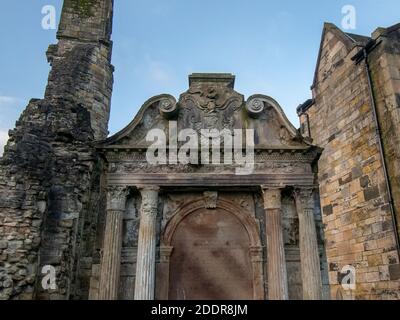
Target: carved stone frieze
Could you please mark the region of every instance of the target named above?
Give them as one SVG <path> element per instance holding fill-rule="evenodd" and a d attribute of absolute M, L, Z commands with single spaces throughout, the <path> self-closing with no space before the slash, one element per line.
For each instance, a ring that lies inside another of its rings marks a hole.
<path fill-rule="evenodd" d="M 310 164 L 317 155 L 317 150 L 313 151 L 304 152 L 304 150 L 284 150 L 286 149 L 278 150 L 280 149 L 273 150 L 255 149 L 255 163 L 262 163 L 274 161 L 278 163 L 287 162 L 298 162 L 304 164 Z M 146 147 L 138 148 L 131 148 L 127 145 L 127 149 L 109 149 L 105 150 L 106 156 L 109 163 L 109 170 L 112 170 L 113 163 L 118 162 L 146 161 Z M 221 151 L 223 153 L 223 147 Z M 229 122 L 227 119 L 227 123 Z"/>
<path fill-rule="evenodd" d="M 126 173 L 134 174 L 135 173 L 166 173 L 164 174 L 173 173 L 208 173 L 212 172 L 217 174 L 220 173 L 234 173 L 239 166 L 234 164 L 228 165 L 192 165 L 180 164 L 180 163 L 172 165 L 153 165 L 145 161 L 131 161 L 129 162 L 116 162 L 110 164 L 108 172 L 117 174 Z M 273 161 L 267 161 L 263 163 L 255 163 L 254 168 L 254 173 L 288 174 L 292 173 L 301 174 L 310 174 L 312 173 L 310 164 L 299 162 Z"/>

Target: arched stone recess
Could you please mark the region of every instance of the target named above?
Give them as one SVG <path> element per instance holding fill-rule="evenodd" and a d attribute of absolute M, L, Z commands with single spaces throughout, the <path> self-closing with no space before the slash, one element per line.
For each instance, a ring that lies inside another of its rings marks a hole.
<path fill-rule="evenodd" d="M 191 215 L 202 210 L 216 211 L 220 210 L 231 215 L 243 228 L 247 234 L 249 246 L 248 250 L 249 260 L 251 264 L 252 288 L 252 298 L 256 300 L 264 300 L 264 295 L 263 251 L 261 239 L 259 222 L 251 213 L 234 203 L 223 199 L 218 199 L 216 207 L 211 209 L 206 207 L 204 199 L 187 202 L 181 205 L 169 219 L 161 233 L 160 250 L 160 262 L 158 268 L 158 272 L 157 295 L 159 299 L 169 299 L 170 260 L 170 258 L 174 251 L 173 242 L 175 233 L 183 221 Z"/>

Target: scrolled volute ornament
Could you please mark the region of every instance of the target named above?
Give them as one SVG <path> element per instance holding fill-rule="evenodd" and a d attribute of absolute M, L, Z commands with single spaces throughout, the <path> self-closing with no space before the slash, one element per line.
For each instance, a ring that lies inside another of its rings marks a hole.
<path fill-rule="evenodd" d="M 258 98 L 255 98 L 248 100 L 246 104 L 246 108 L 248 115 L 252 118 L 258 118 L 263 112 L 265 108 L 265 106 L 264 101 Z"/>
<path fill-rule="evenodd" d="M 175 117 L 178 113 L 178 105 L 176 101 L 173 97 L 165 97 L 161 99 L 159 103 L 159 109 L 162 116 L 167 119 L 171 119 Z"/>

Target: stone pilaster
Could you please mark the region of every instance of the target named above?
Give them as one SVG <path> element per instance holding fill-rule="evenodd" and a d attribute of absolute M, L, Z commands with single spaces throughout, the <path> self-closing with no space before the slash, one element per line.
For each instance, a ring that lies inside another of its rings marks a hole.
<path fill-rule="evenodd" d="M 287 269 L 286 264 L 282 230 L 281 213 L 281 188 L 271 188 L 263 185 L 264 204 L 266 221 L 266 231 L 268 274 L 268 300 L 287 300 L 288 298 Z"/>
<path fill-rule="evenodd" d="M 103 250 L 100 278 L 99 297 L 100 300 L 118 300 L 118 290 L 120 275 L 120 267 L 122 240 L 123 218 L 125 209 L 127 190 L 125 187 L 111 187 L 108 189 L 107 200 L 107 211 Z"/>
<path fill-rule="evenodd" d="M 145 187 L 139 188 L 142 197 L 142 201 L 140 213 L 140 221 L 137 258 L 135 292 L 135 300 L 154 300 L 155 292 L 155 286 L 156 242 L 156 221 L 158 205 L 158 197 L 159 187 Z"/>
<path fill-rule="evenodd" d="M 312 187 L 296 188 L 295 193 L 296 205 L 299 218 L 299 230 L 301 263 L 301 267 L 303 288 L 303 300 L 318 300 L 322 299 L 322 286 L 319 253 L 314 213 L 314 204 L 313 193 L 314 189 Z"/>
<path fill-rule="evenodd" d="M 253 270 L 253 296 L 254 300 L 265 300 L 265 293 L 263 272 L 264 266 L 263 268 L 264 263 L 263 258 L 263 246 L 255 246 L 250 248 L 250 253 Z"/>
<path fill-rule="evenodd" d="M 156 300 L 168 300 L 169 289 L 170 267 L 170 258 L 172 254 L 174 248 L 171 246 L 160 246 L 160 261 L 158 267 L 157 273 Z"/>

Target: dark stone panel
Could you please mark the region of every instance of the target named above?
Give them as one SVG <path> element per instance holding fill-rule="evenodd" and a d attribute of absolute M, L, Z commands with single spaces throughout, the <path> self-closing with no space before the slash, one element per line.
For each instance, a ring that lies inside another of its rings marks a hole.
<path fill-rule="evenodd" d="M 400 264 L 395 264 L 393 265 L 389 265 L 389 269 L 390 279 L 393 280 L 400 280 Z"/>
<path fill-rule="evenodd" d="M 369 176 L 362 176 L 360 179 L 360 186 L 364 189 L 370 186 L 370 181 Z"/>
<path fill-rule="evenodd" d="M 328 206 L 323 207 L 323 211 L 324 215 L 329 216 L 327 215 L 331 215 L 333 212 L 333 207 L 332 205 L 328 205 Z"/>
<path fill-rule="evenodd" d="M 372 187 L 370 187 L 364 190 L 364 197 L 366 201 L 372 200 L 377 198 L 380 197 L 379 188 L 376 186 Z"/>

